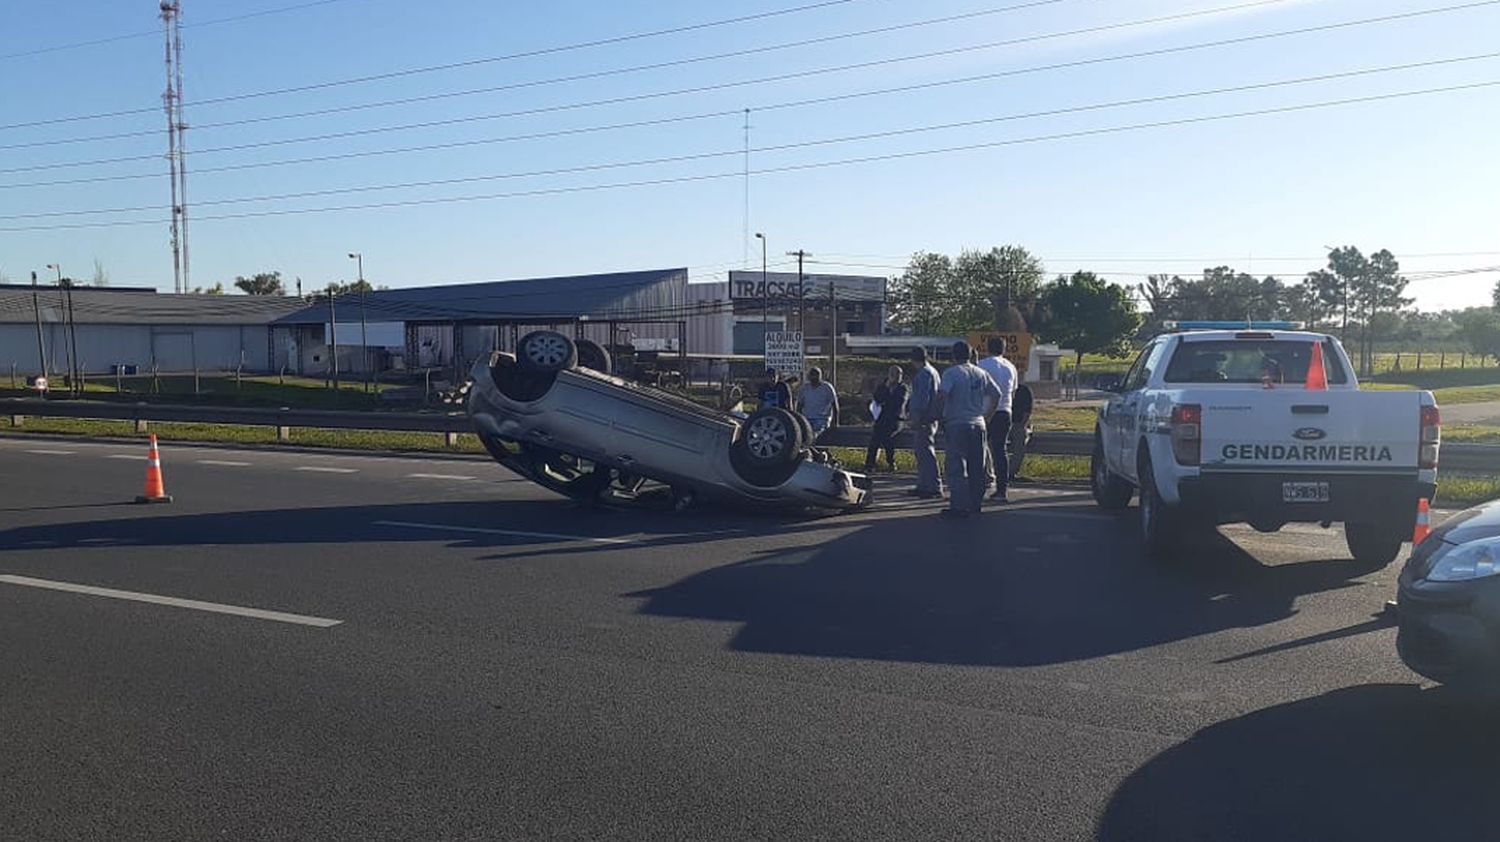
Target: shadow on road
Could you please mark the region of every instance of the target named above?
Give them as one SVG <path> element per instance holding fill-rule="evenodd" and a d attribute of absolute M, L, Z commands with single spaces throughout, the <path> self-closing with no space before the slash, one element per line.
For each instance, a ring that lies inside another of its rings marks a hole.
<path fill-rule="evenodd" d="M 1169 567 L 1142 559 L 1130 524 L 1096 516 L 1093 508 L 1052 506 L 1042 509 L 1007 509 L 954 523 L 930 516 L 882 520 L 818 546 L 763 554 L 741 562 L 709 569 L 665 587 L 627 594 L 644 600 L 641 613 L 741 623 L 731 645 L 736 650 L 834 657 L 980 665 L 1039 665 L 1120 653 L 1226 629 L 1261 625 L 1288 617 L 1301 595 L 1353 586 L 1361 572 L 1349 561 L 1321 560 L 1266 566 L 1217 533 L 1192 549 L 1193 558 Z"/>
<path fill-rule="evenodd" d="M 1441 689 L 1424 690 L 1412 685 L 1367 685 L 1338 690 L 1313 698 L 1269 708 L 1207 727 L 1137 770 L 1117 789 L 1097 829 L 1101 842 L 1196 840 L 1492 840 L 1500 838 L 1500 803 L 1493 794 L 1500 767 L 1500 721 L 1493 716 L 1493 704 L 1461 700 Z"/>

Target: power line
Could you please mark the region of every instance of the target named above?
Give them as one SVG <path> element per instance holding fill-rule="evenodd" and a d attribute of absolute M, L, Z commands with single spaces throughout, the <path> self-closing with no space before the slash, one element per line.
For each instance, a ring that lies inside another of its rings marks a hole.
<path fill-rule="evenodd" d="M 1480 55 L 1456 57 L 1362 69 L 1290 79 L 1113 101 L 938 124 L 751 148 L 750 152 L 758 154 L 861 141 L 1044 117 L 1269 89 L 1384 73 L 1500 58 L 1500 51 Z M 309 198 L 341 194 L 455 185 L 487 181 L 571 174 L 604 170 L 714 159 L 744 154 L 743 150 L 726 150 L 617 162 L 608 162 L 550 169 L 389 184 L 366 185 L 291 193 L 199 201 L 198 206 L 209 206 Z M 153 205 L 86 210 L 41 212 L 0 216 L 0 220 L 155 211 L 160 207 Z"/>
<path fill-rule="evenodd" d="M 882 162 L 1036 143 L 1098 136 L 1151 129 L 1174 127 L 1261 116 L 1292 113 L 1420 96 L 1476 90 L 1500 86 L 1500 80 L 1494 80 L 1254 110 L 1098 128 L 1003 140 L 790 165 L 751 171 L 755 174 L 791 173 L 831 167 Z M 737 171 L 594 185 L 586 185 L 453 197 L 440 197 L 314 208 L 282 209 L 202 216 L 203 221 L 270 217 L 356 210 L 367 210 L 518 198 L 718 180 L 743 177 L 743 172 Z M 0 232 L 17 232 L 131 226 L 161 223 L 156 219 L 91 223 L 73 223 L 60 225 L 3 227 Z"/>
<path fill-rule="evenodd" d="M 1485 0 L 1481 2 L 1314 26 L 1124 54 L 1070 61 L 916 84 L 754 106 L 758 110 L 767 111 L 801 107 L 851 99 L 1063 69 L 1179 53 L 1386 22 L 1489 5 L 1500 4 L 1500 0 Z M 670 117 L 480 139 L 467 140 L 201 168 L 198 173 L 209 173 L 438 150 L 658 125 L 742 114 L 739 108 Z M 952 54 L 954 50 L 945 50 L 717 85 L 513 111 L 424 125 L 506 118 L 626 102 L 720 88 L 776 81 L 829 72 L 836 72 Z M 0 185 L 0 189 L 15 189 L 155 178 L 159 173 L 148 173 L 51 180 Z M 1 172 L 27 171 L 139 160 L 155 160 L 155 155 L 45 165 Z M 984 49 L 1015 43 L 1011 40 L 961 48 L 957 50 Z"/>
<path fill-rule="evenodd" d="M 157 30 L 128 33 L 89 40 L 57 45 L 18 52 L 0 54 L 0 61 L 95 46 L 144 37 L 152 37 L 161 34 Z M 203 27 L 233 22 L 344 2 L 348 0 L 314 0 L 304 3 L 190 23 L 183 23 L 182 27 Z"/>
<path fill-rule="evenodd" d="M 548 55 L 744 23 L 863 1 L 859 0 L 823 0 L 818 2 L 782 9 L 674 27 L 548 47 L 464 61 L 415 68 L 342 80 L 336 80 L 293 87 L 198 100 L 187 104 L 201 105 L 307 91 L 433 72 Z M 154 108 L 137 108 L 4 125 L 0 125 L 1 130 L 118 117 L 153 112 Z M 1065 0 L 1045 0 L 1049 2 L 1065 2 Z"/>

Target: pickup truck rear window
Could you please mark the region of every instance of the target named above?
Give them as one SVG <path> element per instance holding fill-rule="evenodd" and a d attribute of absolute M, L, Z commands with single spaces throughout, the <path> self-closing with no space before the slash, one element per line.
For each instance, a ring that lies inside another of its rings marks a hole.
<path fill-rule="evenodd" d="M 1183 384 L 1228 383 L 1288 385 L 1300 385 L 1305 382 L 1313 344 L 1305 341 L 1265 339 L 1237 339 L 1208 341 L 1183 341 L 1178 344 L 1164 377 L 1166 383 Z M 1326 375 L 1328 384 L 1346 384 L 1349 378 L 1331 341 L 1324 341 L 1323 354 Z"/>

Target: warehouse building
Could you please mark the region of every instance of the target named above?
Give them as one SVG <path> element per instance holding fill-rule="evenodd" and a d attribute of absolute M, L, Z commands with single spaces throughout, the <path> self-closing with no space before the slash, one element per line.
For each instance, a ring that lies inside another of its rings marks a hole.
<path fill-rule="evenodd" d="M 28 375 L 42 373 L 44 356 L 47 374 L 69 371 L 76 353 L 78 367 L 87 374 L 109 373 L 116 366 L 171 372 L 224 370 L 270 371 L 269 324 L 303 306 L 296 298 L 160 294 L 149 288 L 77 287 L 67 291 L 54 286 L 5 285 L 0 286 L 0 367 Z"/>

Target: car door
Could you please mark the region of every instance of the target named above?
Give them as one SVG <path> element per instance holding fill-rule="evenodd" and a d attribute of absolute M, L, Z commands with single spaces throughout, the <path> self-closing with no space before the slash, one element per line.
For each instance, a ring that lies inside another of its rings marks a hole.
<path fill-rule="evenodd" d="M 1127 385 L 1133 381 L 1138 370 L 1144 363 L 1148 348 L 1138 356 L 1119 383 L 1116 393 L 1111 395 L 1105 405 L 1101 420 L 1101 428 L 1107 461 L 1112 471 L 1118 474 L 1124 473 L 1120 459 L 1124 434 L 1124 421 L 1126 414 L 1125 402 L 1127 395 Z"/>
<path fill-rule="evenodd" d="M 1119 415 L 1118 440 L 1120 444 L 1118 451 L 1119 471 L 1121 475 L 1137 479 L 1136 465 L 1143 417 L 1149 408 L 1146 387 L 1164 355 L 1168 342 L 1164 339 L 1158 339 L 1144 349 L 1131 369 L 1122 387 Z"/>

